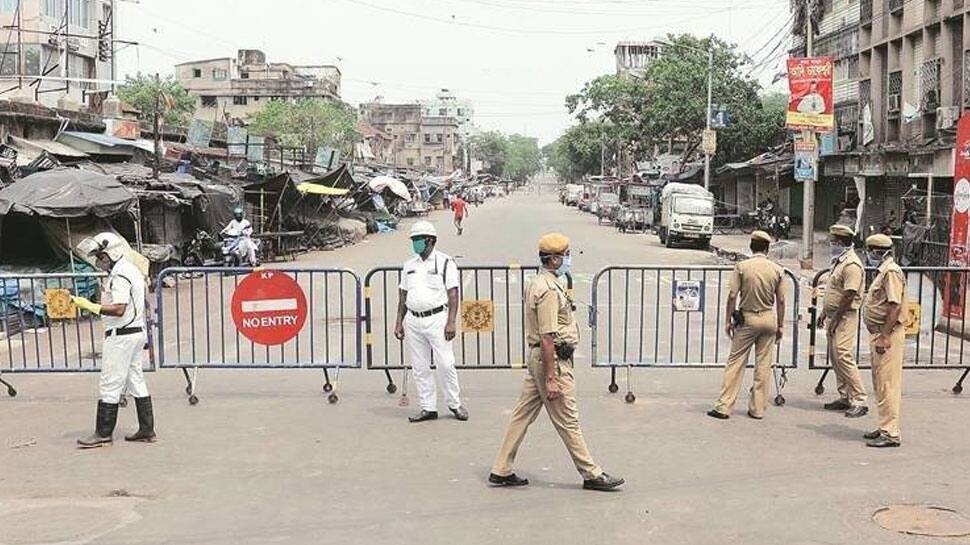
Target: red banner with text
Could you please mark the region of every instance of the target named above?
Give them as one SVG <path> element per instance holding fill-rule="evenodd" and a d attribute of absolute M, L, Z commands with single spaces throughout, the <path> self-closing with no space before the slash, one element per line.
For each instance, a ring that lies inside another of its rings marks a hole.
<path fill-rule="evenodd" d="M 829 57 L 811 57 L 809 58 L 790 58 L 787 62 L 790 93 L 788 109 L 786 115 L 786 126 L 793 130 L 810 130 L 820 132 L 830 132 L 834 130 L 833 75 L 833 60 Z"/>
<path fill-rule="evenodd" d="M 948 266 L 963 268 L 970 266 L 970 255 L 968 255 L 968 223 L 970 223 L 970 115 L 965 113 L 959 120 L 955 145 L 954 162 L 954 181 L 953 206 L 951 220 Z M 964 315 L 967 284 L 966 274 L 956 273 L 946 274 L 945 288 L 943 293 L 945 313 L 950 317 L 962 319 Z"/>

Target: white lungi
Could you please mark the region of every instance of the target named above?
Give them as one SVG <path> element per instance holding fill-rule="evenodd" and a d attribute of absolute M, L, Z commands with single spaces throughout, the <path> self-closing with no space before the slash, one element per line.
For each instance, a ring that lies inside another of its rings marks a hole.
<path fill-rule="evenodd" d="M 429 411 L 437 411 L 437 394 L 435 378 L 431 365 L 433 358 L 437 373 L 437 379 L 442 388 L 445 400 L 449 409 L 456 409 L 461 406 L 459 385 L 452 342 L 445 339 L 444 330 L 447 321 L 448 309 L 432 316 L 426 317 L 419 317 L 409 314 L 405 319 L 405 345 L 407 361 L 412 367 L 420 408 Z"/>

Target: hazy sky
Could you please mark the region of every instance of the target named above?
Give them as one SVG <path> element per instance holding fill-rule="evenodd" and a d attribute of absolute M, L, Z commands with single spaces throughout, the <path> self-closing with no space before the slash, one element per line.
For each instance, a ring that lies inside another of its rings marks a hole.
<path fill-rule="evenodd" d="M 786 42 L 776 49 L 789 21 L 789 0 L 240 0 L 119 0 L 118 37 L 142 43 L 119 52 L 120 73 L 172 73 L 174 64 L 197 59 L 234 56 L 237 48 L 261 48 L 270 60 L 304 64 L 337 64 L 343 73 L 343 99 L 355 105 L 381 95 L 387 103 L 429 98 L 443 86 L 475 102 L 477 122 L 480 127 L 537 136 L 546 144 L 572 123 L 563 105 L 564 96 L 581 88 L 584 81 L 614 70 L 613 47 L 618 40 L 647 40 L 672 32 L 713 33 L 737 44 L 760 62 L 753 74 L 767 82 L 782 66 Z"/>

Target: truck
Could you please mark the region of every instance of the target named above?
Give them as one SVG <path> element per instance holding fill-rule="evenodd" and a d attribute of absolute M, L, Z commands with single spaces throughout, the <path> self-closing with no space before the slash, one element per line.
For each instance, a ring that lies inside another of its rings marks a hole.
<path fill-rule="evenodd" d="M 670 248 L 679 243 L 686 242 L 703 249 L 708 248 L 713 234 L 715 200 L 712 193 L 698 185 L 678 183 L 669 183 L 662 188 L 660 205 L 661 211 L 657 231 L 661 243 Z"/>

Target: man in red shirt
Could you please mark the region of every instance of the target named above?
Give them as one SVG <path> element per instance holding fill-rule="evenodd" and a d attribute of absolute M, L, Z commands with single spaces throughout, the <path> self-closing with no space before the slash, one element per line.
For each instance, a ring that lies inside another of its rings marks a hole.
<path fill-rule="evenodd" d="M 458 235 L 461 235 L 463 230 L 462 225 L 463 220 L 468 211 L 467 208 L 467 204 L 460 195 L 456 195 L 452 202 L 451 206 L 454 213 L 454 223 L 456 227 Z"/>

